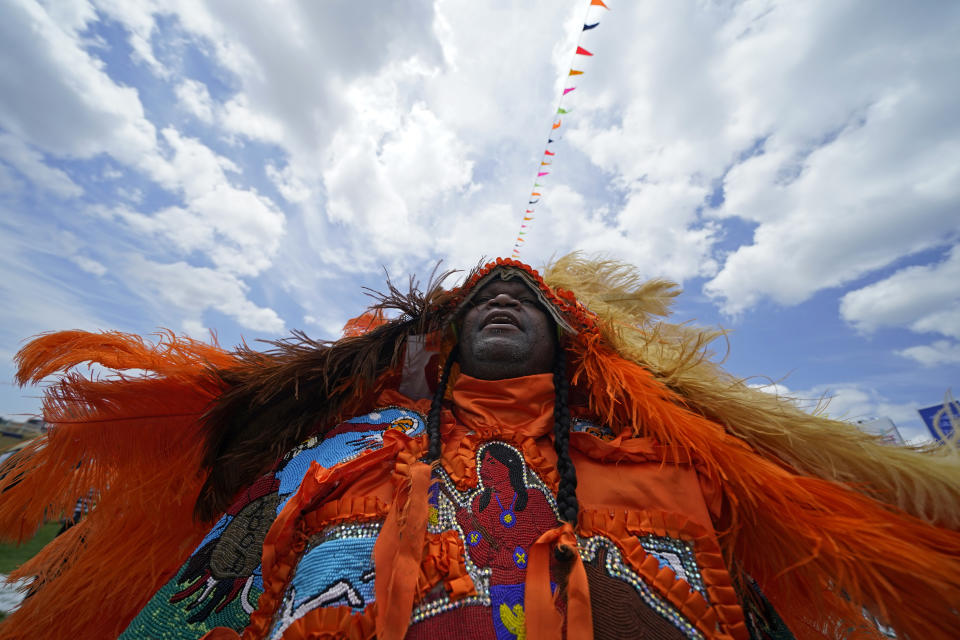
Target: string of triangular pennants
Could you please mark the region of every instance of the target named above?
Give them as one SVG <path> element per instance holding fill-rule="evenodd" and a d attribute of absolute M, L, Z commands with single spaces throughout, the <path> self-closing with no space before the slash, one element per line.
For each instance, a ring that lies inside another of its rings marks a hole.
<path fill-rule="evenodd" d="M 537 204 L 542 200 L 545 184 L 556 153 L 551 147 L 558 135 L 558 131 L 562 126 L 564 115 L 569 114 L 572 110 L 563 107 L 565 97 L 577 88 L 572 84 L 576 76 L 582 75 L 584 71 L 575 68 L 580 56 L 593 56 L 593 54 L 582 46 L 583 34 L 598 27 L 600 23 L 598 20 L 590 23 L 585 19 L 576 47 L 569 70 L 567 83 L 560 96 L 557 109 L 555 113 L 543 155 L 542 155 L 527 205 L 524 210 L 520 227 L 512 252 L 512 258 L 519 258 L 521 250 L 526 241 L 526 236 L 535 217 Z M 591 0 L 586 12 L 589 17 L 591 7 L 597 6 L 609 10 L 603 0 Z"/>

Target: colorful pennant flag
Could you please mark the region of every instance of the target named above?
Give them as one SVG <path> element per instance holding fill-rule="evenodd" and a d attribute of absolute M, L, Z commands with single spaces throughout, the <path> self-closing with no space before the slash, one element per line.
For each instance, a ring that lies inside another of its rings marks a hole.
<path fill-rule="evenodd" d="M 542 198 L 542 190 L 537 190 L 543 186 L 540 181 L 544 177 L 550 175 L 550 171 L 541 170 L 552 165 L 552 158 L 557 153 L 546 148 L 543 155 L 551 157 L 551 162 L 541 158 L 540 169 L 536 175 L 536 179 L 528 203 L 529 208 L 525 210 L 512 253 L 514 258 L 520 258 L 521 249 L 526 240 L 523 236 L 527 235 L 529 231 L 528 223 L 535 219 L 536 206 Z M 594 29 L 600 25 L 599 19 L 592 22 L 585 18 L 576 48 L 571 57 L 571 65 L 568 69 L 568 77 L 583 75 L 585 70 L 573 68 L 582 64 L 575 63 L 577 56 L 593 57 L 593 53 L 582 46 L 583 34 Z M 562 119 L 558 117 L 572 113 L 572 109 L 563 106 L 563 101 L 576 87 L 563 87 L 554 120 L 551 125 L 551 134 L 548 138 L 547 145 L 552 145 L 556 141 L 552 136 L 562 125 Z M 610 10 L 602 0 L 589 0 L 589 7 L 599 7 Z M 587 18 L 596 18 L 588 8 Z"/>

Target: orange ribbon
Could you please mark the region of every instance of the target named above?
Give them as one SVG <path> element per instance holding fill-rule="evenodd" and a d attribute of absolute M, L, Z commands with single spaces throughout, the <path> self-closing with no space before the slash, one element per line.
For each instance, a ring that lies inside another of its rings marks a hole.
<path fill-rule="evenodd" d="M 562 637 L 563 619 L 556 605 L 550 586 L 550 556 L 554 549 L 562 545 L 567 546 L 575 555 L 567 583 L 567 640 L 591 640 L 593 636 L 592 614 L 586 573 L 577 548 L 577 540 L 571 524 L 565 523 L 561 526 L 544 532 L 530 548 L 525 587 L 525 613 L 527 640 L 552 640 Z"/>
<path fill-rule="evenodd" d="M 431 469 L 427 463 L 415 462 L 408 467 L 408 480 L 400 485 L 390 510 L 385 520 L 374 548 L 374 564 L 377 574 L 375 585 L 376 608 L 376 637 L 380 640 L 401 640 L 405 636 L 409 625 L 420 569 L 428 519 L 428 493 Z"/>

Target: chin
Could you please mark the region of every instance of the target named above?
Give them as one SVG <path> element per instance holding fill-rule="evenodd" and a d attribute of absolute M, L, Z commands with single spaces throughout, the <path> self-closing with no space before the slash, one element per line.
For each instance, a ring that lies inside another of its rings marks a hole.
<path fill-rule="evenodd" d="M 503 341 L 499 341 L 495 344 L 486 344 L 478 346 L 474 354 L 477 362 L 511 364 L 524 361 L 529 356 L 529 352 L 524 345 Z"/>

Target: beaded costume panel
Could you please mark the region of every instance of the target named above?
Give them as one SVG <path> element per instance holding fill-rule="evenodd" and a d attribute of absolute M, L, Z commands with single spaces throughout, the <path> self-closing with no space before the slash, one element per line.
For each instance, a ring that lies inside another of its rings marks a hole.
<path fill-rule="evenodd" d="M 423 585 L 413 609 L 407 639 L 434 638 L 511 640 L 525 637 L 525 582 L 529 548 L 543 533 L 559 525 L 554 495 L 513 444 L 492 440 L 478 446 L 474 457 L 476 485 L 462 489 L 444 468 L 435 469 L 429 493 L 428 548 L 424 551 L 446 556 L 423 559 L 434 571 L 424 571 L 421 578 L 433 576 L 430 584 Z M 328 526 L 313 535 L 288 583 L 271 628 L 270 638 L 277 639 L 297 620 L 313 609 L 347 607 L 359 617 L 374 599 L 372 559 L 380 522 Z M 580 540 L 581 557 L 587 565 L 591 589 L 614 597 L 593 603 L 599 637 L 704 638 L 671 602 L 632 567 L 616 543 L 608 536 L 594 535 Z M 706 597 L 706 593 L 693 547 L 689 541 L 651 534 L 634 538 L 648 555 Z M 633 617 L 616 624 L 616 635 L 603 636 L 604 622 L 625 611 Z M 599 438 L 607 434 L 599 427 L 582 421 L 580 429 L 595 429 Z M 555 590 L 562 579 L 553 567 L 551 585 Z M 468 587 L 452 587 L 463 575 Z M 452 537 L 454 552 L 444 546 Z"/>
<path fill-rule="evenodd" d="M 275 470 L 262 477 L 240 496 L 214 526 L 176 575 L 153 597 L 120 637 L 131 640 L 142 638 L 193 640 L 218 625 L 240 631 L 245 627 L 263 589 L 261 558 L 263 540 L 277 515 L 299 486 L 313 461 L 327 468 L 353 460 L 365 453 L 382 447 L 384 433 L 394 429 L 412 437 L 423 433 L 425 420 L 418 412 L 390 405 L 341 423 L 322 437 L 311 438 L 289 452 Z M 345 594 L 346 602 L 356 601 L 352 594 Z"/>

